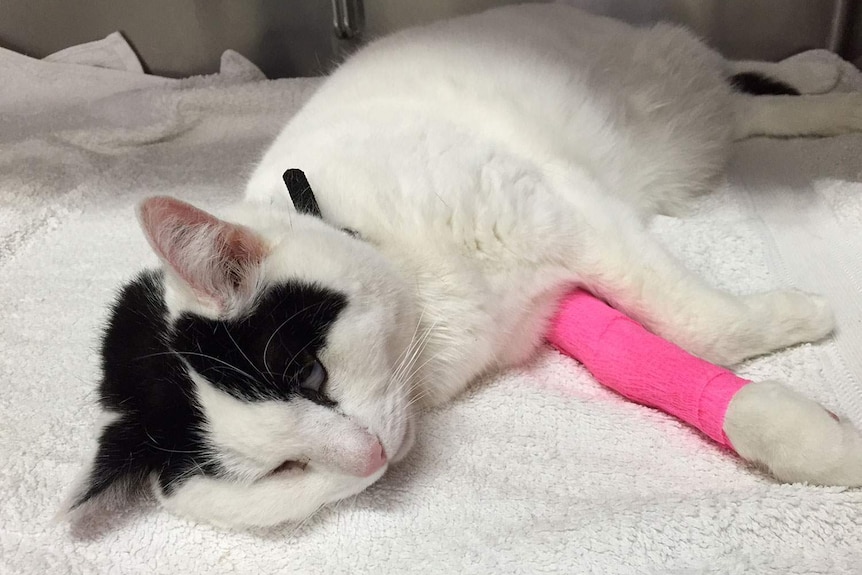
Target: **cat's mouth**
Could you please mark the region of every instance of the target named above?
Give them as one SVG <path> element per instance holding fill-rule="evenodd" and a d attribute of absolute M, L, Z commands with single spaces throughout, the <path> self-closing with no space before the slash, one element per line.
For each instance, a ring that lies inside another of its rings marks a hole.
<path fill-rule="evenodd" d="M 389 458 L 389 464 L 396 463 L 403 459 L 413 446 L 415 441 L 415 425 L 411 418 L 408 418 L 403 439 L 394 457 Z M 306 459 L 304 460 L 285 460 L 269 472 L 267 476 L 280 475 L 298 474 L 307 470 L 310 461 Z"/>

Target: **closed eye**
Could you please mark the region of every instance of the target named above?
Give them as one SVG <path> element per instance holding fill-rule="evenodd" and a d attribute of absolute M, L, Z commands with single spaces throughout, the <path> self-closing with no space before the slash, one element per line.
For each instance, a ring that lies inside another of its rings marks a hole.
<path fill-rule="evenodd" d="M 288 473 L 293 472 L 300 472 L 305 470 L 309 462 L 305 461 L 286 460 L 270 472 L 269 475 Z"/>

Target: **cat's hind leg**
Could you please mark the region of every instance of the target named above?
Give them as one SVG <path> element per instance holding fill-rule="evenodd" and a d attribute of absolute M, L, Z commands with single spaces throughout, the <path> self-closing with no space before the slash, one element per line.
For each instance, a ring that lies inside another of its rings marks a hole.
<path fill-rule="evenodd" d="M 851 425 L 837 422 L 823 407 L 780 384 L 773 382 L 754 383 L 737 377 L 725 370 L 693 357 L 668 342 L 649 333 L 630 319 L 584 292 L 576 291 L 565 297 L 548 333 L 548 340 L 557 348 L 581 362 L 599 382 L 633 401 L 662 410 L 695 427 L 720 444 L 732 447 L 745 459 L 765 467 L 780 480 L 793 482 L 804 481 L 827 485 L 862 485 L 862 439 Z"/>
<path fill-rule="evenodd" d="M 613 234 L 600 233 L 601 240 L 585 246 L 577 266 L 582 285 L 654 332 L 692 353 L 713 363 L 728 365 L 793 344 L 821 339 L 833 330 L 834 319 L 825 301 L 820 297 L 793 291 L 778 291 L 746 296 L 736 296 L 707 285 L 677 262 L 644 230 L 633 225 L 618 226 Z M 850 486 L 862 486 L 862 436 L 850 424 L 838 421 L 821 406 L 778 382 L 762 382 L 746 385 L 736 393 L 728 406 L 724 422 L 724 431 L 736 451 L 745 459 L 764 466 L 781 481 Z M 600 214 L 593 214 L 591 232 L 603 230 Z"/>
<path fill-rule="evenodd" d="M 830 136 L 862 131 L 862 93 L 831 93 L 811 96 L 753 96 L 738 94 L 733 95 L 734 125 L 734 138 L 738 140 L 754 136 L 788 137 L 809 136 Z"/>
<path fill-rule="evenodd" d="M 726 67 L 730 82 L 735 92 L 731 97 L 733 116 L 733 137 L 738 140 L 754 136 L 781 137 L 816 136 L 830 136 L 853 132 L 862 131 L 862 93 L 827 93 L 836 86 L 840 76 L 840 70 L 835 63 L 791 60 L 785 62 L 775 63 L 746 61 L 742 62 L 727 62 Z"/>
<path fill-rule="evenodd" d="M 607 209 L 591 210 L 587 203 L 578 212 L 584 219 L 581 225 L 590 231 L 572 265 L 584 287 L 659 335 L 697 356 L 720 365 L 732 365 L 750 357 L 761 355 L 795 344 L 820 340 L 834 329 L 834 318 L 825 300 L 821 297 L 796 291 L 778 291 L 741 296 L 725 292 L 708 285 L 678 262 L 633 217 L 616 210 L 612 216 Z"/>

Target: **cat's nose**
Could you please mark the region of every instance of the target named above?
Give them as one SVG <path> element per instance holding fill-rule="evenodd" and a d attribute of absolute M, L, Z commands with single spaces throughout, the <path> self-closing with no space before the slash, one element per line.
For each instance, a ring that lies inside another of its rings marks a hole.
<path fill-rule="evenodd" d="M 381 469 L 387 462 L 387 457 L 382 444 L 378 441 L 375 446 L 373 446 L 369 453 L 365 468 L 362 473 L 362 477 L 367 477 L 372 475 Z"/>

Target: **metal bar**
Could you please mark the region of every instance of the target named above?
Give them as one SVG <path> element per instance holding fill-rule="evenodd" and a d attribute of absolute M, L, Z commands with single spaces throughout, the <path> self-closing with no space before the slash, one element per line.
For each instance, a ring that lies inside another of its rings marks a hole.
<path fill-rule="evenodd" d="M 363 0 L 332 0 L 333 18 L 333 27 L 336 37 L 340 39 L 356 39 L 361 36 L 364 28 L 364 7 Z"/>
<path fill-rule="evenodd" d="M 855 0 L 836 0 L 827 41 L 827 48 L 834 53 L 841 54 L 846 47 L 850 24 L 850 15 L 851 9 L 855 3 Z"/>

